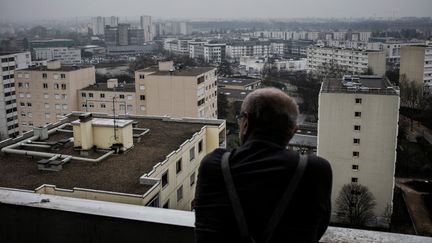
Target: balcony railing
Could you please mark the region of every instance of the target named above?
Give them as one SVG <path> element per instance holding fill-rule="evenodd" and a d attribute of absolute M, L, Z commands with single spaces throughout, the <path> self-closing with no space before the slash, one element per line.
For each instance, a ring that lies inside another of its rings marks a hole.
<path fill-rule="evenodd" d="M 64 197 L 41 194 L 25 191 L 0 189 L 0 238 L 2 242 L 139 242 L 152 242 L 156 243 L 175 242 L 193 242 L 194 213 L 190 212 L 99 201 Z M 423 243 L 432 242 L 432 238 L 417 236 L 361 230 L 333 227 L 329 227 L 320 242 L 402 242 Z"/>

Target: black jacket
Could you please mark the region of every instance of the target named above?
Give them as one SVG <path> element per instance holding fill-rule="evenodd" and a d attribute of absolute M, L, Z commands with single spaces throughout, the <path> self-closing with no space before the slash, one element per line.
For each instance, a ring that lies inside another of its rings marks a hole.
<path fill-rule="evenodd" d="M 238 149 L 231 152 L 230 161 L 232 175 L 248 224 L 249 230 L 255 239 L 260 239 L 269 219 L 287 186 L 290 179 L 294 172 L 298 162 L 298 153 L 287 150 L 283 147 L 268 141 L 255 139 L 249 141 Z M 281 221 L 273 235 L 272 242 L 317 242 L 326 230 L 330 219 L 331 203 L 332 172 L 329 164 L 326 160 L 316 156 L 309 156 L 308 163 L 303 176 Z M 195 242 L 240 242 L 239 232 L 225 186 L 221 170 L 221 159 L 225 149 L 217 149 L 204 158 L 200 165 L 195 198 L 195 211 L 196 215 L 195 230 Z"/>

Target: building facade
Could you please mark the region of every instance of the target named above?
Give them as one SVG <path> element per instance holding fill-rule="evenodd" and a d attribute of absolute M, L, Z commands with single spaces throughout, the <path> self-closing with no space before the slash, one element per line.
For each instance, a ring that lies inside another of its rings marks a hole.
<path fill-rule="evenodd" d="M 153 31 L 152 24 L 152 20 L 151 16 L 140 16 L 140 25 L 142 30 L 143 28 L 143 37 L 145 42 L 152 41 L 154 36 Z"/>
<path fill-rule="evenodd" d="M 67 65 L 76 65 L 81 63 L 81 51 L 80 49 L 76 49 L 65 47 L 56 47 L 54 48 L 34 48 L 35 55 L 35 59 L 38 60 L 48 60 L 46 61 L 55 60 L 60 60 L 61 63 Z"/>
<path fill-rule="evenodd" d="M 16 72 L 16 79 L 17 87 L 16 91 L 17 97 L 17 102 L 18 118 L 20 125 L 20 131 L 30 131 L 32 127 L 43 126 L 48 123 L 53 123 L 70 112 L 79 110 L 78 99 L 77 94 L 78 90 L 95 83 L 95 70 L 94 66 L 61 66 L 60 61 L 50 61 L 46 67 L 34 67 L 20 70 Z"/>
<path fill-rule="evenodd" d="M 344 184 L 357 183 L 367 187 L 373 195 L 377 204 L 374 211 L 378 223 L 382 223 L 383 216 L 386 211 L 392 208 L 398 127 L 400 99 L 398 90 L 393 87 L 387 79 L 374 76 L 345 76 L 343 80 L 335 79 L 328 79 L 323 82 L 319 96 L 318 127 L 318 143 L 317 154 L 330 162 L 333 170 L 333 178 L 332 201 L 333 209 L 332 218 L 336 221 L 337 211 L 335 202 Z"/>
<path fill-rule="evenodd" d="M 0 87 L 0 139 L 5 139 L 10 137 L 14 137 L 19 135 L 19 127 L 17 106 L 16 95 L 17 97 L 16 90 L 17 89 L 15 79 L 16 79 L 15 74 L 17 70 L 28 68 L 29 65 L 31 65 L 31 57 L 30 52 L 25 52 L 21 53 L 0 53 L 1 68 L 0 71 L 0 79 L 2 84 Z"/>
<path fill-rule="evenodd" d="M 136 107 L 138 115 L 167 115 L 173 117 L 217 118 L 217 83 L 216 68 L 210 67 L 200 67 L 177 69 L 174 67 L 172 62 L 159 63 L 159 69 L 155 70 L 139 70 L 135 72 Z"/>
<path fill-rule="evenodd" d="M 355 74 L 363 74 L 371 70 L 375 75 L 384 76 L 386 69 L 386 64 L 385 53 L 381 51 L 374 51 L 350 49 L 315 46 L 308 47 L 307 58 L 308 62 L 307 64 L 310 71 L 321 73 L 325 73 L 332 69 L 338 71 Z"/>
<path fill-rule="evenodd" d="M 428 45 L 401 46 L 400 63 L 400 76 L 401 80 L 414 81 L 419 85 L 431 87 L 432 85 L 432 43 L 427 43 Z"/>

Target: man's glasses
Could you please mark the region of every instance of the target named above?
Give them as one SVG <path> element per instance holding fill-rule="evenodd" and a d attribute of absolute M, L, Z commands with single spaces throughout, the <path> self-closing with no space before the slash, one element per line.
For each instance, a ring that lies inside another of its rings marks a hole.
<path fill-rule="evenodd" d="M 243 112 L 238 115 L 235 116 L 237 117 L 235 117 L 238 124 L 240 123 L 241 118 L 245 116 L 246 114 Z"/>

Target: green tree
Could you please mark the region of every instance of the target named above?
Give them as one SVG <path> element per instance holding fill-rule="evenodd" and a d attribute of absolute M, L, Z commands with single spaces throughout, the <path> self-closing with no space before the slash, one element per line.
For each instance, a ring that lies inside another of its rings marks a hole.
<path fill-rule="evenodd" d="M 224 60 L 219 64 L 218 69 L 218 71 L 217 72 L 219 76 L 230 77 L 233 73 L 233 71 L 231 65 L 228 61 Z"/>
<path fill-rule="evenodd" d="M 356 227 L 362 227 L 375 220 L 375 216 L 373 211 L 376 205 L 376 202 L 374 197 L 367 187 L 356 183 L 350 183 L 343 186 L 336 200 L 336 211 L 338 219 L 342 222 L 350 225 Z"/>

